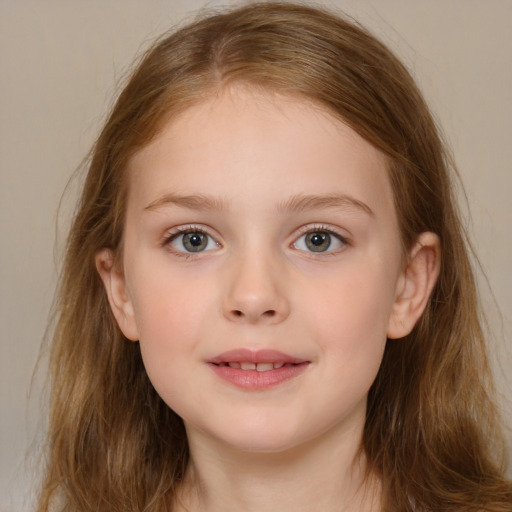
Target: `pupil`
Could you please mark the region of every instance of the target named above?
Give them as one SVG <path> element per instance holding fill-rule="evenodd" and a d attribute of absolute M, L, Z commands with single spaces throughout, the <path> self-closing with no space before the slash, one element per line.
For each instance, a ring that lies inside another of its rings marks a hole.
<path fill-rule="evenodd" d="M 319 246 L 323 244 L 325 240 L 325 235 L 315 234 L 314 234 L 311 239 L 312 243 L 316 246 Z"/>
<path fill-rule="evenodd" d="M 198 234 L 192 234 L 194 235 L 190 235 L 189 241 L 192 246 L 197 246 L 201 245 L 202 241 L 202 237 Z"/>
<path fill-rule="evenodd" d="M 306 243 L 309 249 L 314 252 L 322 252 L 328 249 L 331 242 L 329 234 L 324 232 L 315 232 L 307 235 L 306 239 Z"/>

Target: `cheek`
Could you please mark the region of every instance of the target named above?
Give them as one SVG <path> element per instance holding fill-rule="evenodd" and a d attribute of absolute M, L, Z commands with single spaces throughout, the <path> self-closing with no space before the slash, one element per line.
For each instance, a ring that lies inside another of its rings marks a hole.
<path fill-rule="evenodd" d="M 197 350 L 204 335 L 205 327 L 210 324 L 208 318 L 210 314 L 205 284 L 178 278 L 174 276 L 166 276 L 155 268 L 155 272 L 150 275 L 139 276 L 138 286 L 133 288 L 139 291 L 133 298 L 136 322 L 139 333 L 140 348 L 148 376 L 163 398 L 173 394 L 178 382 L 183 382 L 182 376 L 185 371 L 186 362 L 197 357 Z M 140 286 L 141 281 L 144 285 Z"/>
<path fill-rule="evenodd" d="M 134 306 L 136 323 L 142 340 L 150 340 L 167 339 L 172 332 L 191 335 L 200 324 L 197 319 L 204 317 L 208 301 L 209 289 L 208 283 L 203 280 L 188 278 L 186 272 L 170 271 L 166 264 L 147 264 L 139 266 L 148 270 L 143 273 L 133 273 L 133 286 L 129 287 L 136 291 L 132 296 Z"/>
<path fill-rule="evenodd" d="M 344 271 L 324 284 L 323 290 L 312 290 L 308 301 L 307 316 L 311 333 L 316 339 L 324 356 L 342 366 L 351 374 L 358 372 L 367 365 L 370 371 L 376 371 L 379 367 L 386 340 L 387 329 L 393 303 L 394 291 L 393 283 L 378 266 L 367 266 L 361 271 Z"/>

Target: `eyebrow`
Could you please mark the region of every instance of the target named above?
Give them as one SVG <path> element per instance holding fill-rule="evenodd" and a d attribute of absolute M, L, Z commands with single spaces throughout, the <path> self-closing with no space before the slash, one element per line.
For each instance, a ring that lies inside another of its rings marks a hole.
<path fill-rule="evenodd" d="M 279 212 L 286 212 L 297 213 L 310 210 L 332 208 L 361 211 L 373 217 L 375 216 L 373 210 L 365 203 L 349 195 L 343 194 L 337 194 L 307 195 L 299 194 L 293 196 L 288 200 L 278 204 L 277 208 Z M 173 193 L 166 193 L 146 206 L 143 210 L 151 211 L 168 206 L 176 206 L 193 210 L 202 211 L 223 211 L 228 210 L 228 202 L 222 199 L 204 194 L 190 195 L 180 195 Z"/>
<path fill-rule="evenodd" d="M 228 208 L 227 202 L 218 198 L 202 194 L 192 195 L 180 195 L 172 193 L 167 193 L 149 204 L 143 209 L 150 211 L 167 206 L 176 206 L 193 210 L 204 211 L 208 210 L 219 211 L 227 210 Z"/>
<path fill-rule="evenodd" d="M 349 195 L 343 194 L 309 195 L 304 195 L 300 194 L 291 197 L 290 199 L 278 206 L 278 210 L 298 213 L 309 210 L 331 208 L 335 208 L 347 210 L 359 210 L 373 217 L 375 216 L 373 210 L 365 203 Z"/>

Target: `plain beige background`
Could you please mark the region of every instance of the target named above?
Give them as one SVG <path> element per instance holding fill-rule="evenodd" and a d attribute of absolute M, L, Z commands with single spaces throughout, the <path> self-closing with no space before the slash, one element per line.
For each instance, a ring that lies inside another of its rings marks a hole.
<path fill-rule="evenodd" d="M 30 509 L 30 482 L 34 480 L 35 461 L 31 455 L 23 464 L 25 453 L 34 454 L 45 401 L 40 392 L 44 371 L 37 373 L 30 393 L 30 384 L 56 281 L 58 257 L 74 196 L 72 190 L 65 203 L 56 229 L 58 203 L 67 182 L 92 143 L 121 78 L 135 55 L 159 34 L 201 7 L 238 3 L 191 0 L 91 0 L 79 3 L 64 0 L 28 1 L 0 0 L 0 187 L 1 271 L 0 444 L 0 511 L 11 512 Z M 512 35 L 512 0 L 336 0 L 320 2 L 343 10 L 366 24 L 401 56 L 417 78 L 451 144 L 467 190 L 472 218 L 472 237 L 503 315 L 501 320 L 484 285 L 484 298 L 496 336 L 491 340 L 501 394 L 512 397 L 511 356 L 512 314 L 511 227 L 512 159 Z M 512 406 L 504 398 L 503 405 L 510 426 Z"/>

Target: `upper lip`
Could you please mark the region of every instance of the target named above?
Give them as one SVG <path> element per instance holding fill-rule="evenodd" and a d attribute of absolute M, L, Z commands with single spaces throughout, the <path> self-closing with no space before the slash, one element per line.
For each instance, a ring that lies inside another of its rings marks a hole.
<path fill-rule="evenodd" d="M 249 349 L 236 349 L 224 352 L 206 361 L 213 364 L 230 363 L 238 362 L 265 363 L 298 364 L 308 362 L 307 360 L 295 357 L 276 350 L 270 349 L 251 350 Z"/>

